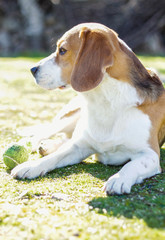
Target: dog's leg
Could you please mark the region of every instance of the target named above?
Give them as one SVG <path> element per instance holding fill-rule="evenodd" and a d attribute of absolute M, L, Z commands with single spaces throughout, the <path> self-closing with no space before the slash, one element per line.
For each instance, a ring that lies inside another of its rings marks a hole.
<path fill-rule="evenodd" d="M 159 160 L 159 156 L 151 149 L 150 148 L 147 152 L 139 154 L 139 156 L 138 156 L 131 161 L 124 165 L 122 169 L 116 174 L 109 178 L 109 179 L 105 185 L 104 189 L 108 195 L 113 194 L 117 194 L 130 193 L 131 189 L 132 186 L 136 183 L 141 183 L 143 180 L 161 172 L 161 170 Z"/>
<path fill-rule="evenodd" d="M 49 155 L 39 160 L 35 161 L 29 161 L 19 165 L 12 170 L 11 175 L 16 178 L 22 179 L 26 178 L 31 179 L 36 178 L 36 177 L 45 175 L 48 172 L 53 170 L 53 169 L 75 164 L 80 162 L 87 157 L 93 154 L 94 153 L 92 149 L 82 138 L 81 140 L 75 141 L 71 140 L 67 142 L 64 146 L 60 147 L 56 152 Z"/>
<path fill-rule="evenodd" d="M 39 152 L 42 156 L 45 156 L 54 152 L 57 151 L 58 148 L 69 140 L 70 139 L 66 137 L 66 134 L 65 136 L 61 136 L 60 139 L 57 135 L 57 138 L 53 139 L 48 139 L 41 141 L 38 148 Z"/>
<path fill-rule="evenodd" d="M 34 152 L 39 148 L 41 147 L 40 144 L 42 140 L 48 139 L 53 136 L 61 132 L 66 134 L 67 137 L 72 137 L 72 134 L 80 117 L 80 109 L 77 109 L 73 112 L 72 112 L 66 116 L 64 116 L 60 118 L 57 117 L 53 122 L 49 124 L 41 125 L 36 132 L 32 138 L 31 136 L 32 148 L 33 146 L 32 152 Z M 55 151 L 56 149 L 56 145 L 54 150 Z M 51 151 L 52 152 L 53 152 L 52 148 Z"/>
<path fill-rule="evenodd" d="M 18 134 L 24 137 L 28 137 L 32 144 L 32 152 L 34 152 L 40 147 L 39 145 L 42 140 L 48 139 L 53 136 L 54 136 L 59 133 L 65 133 L 68 138 L 71 138 L 73 132 L 80 117 L 81 105 L 81 99 L 77 96 L 76 96 L 58 112 L 52 123 L 45 124 L 41 124 L 36 126 L 28 127 L 22 130 L 18 130 Z M 56 150 L 56 146 L 55 145 L 55 149 L 54 152 Z"/>

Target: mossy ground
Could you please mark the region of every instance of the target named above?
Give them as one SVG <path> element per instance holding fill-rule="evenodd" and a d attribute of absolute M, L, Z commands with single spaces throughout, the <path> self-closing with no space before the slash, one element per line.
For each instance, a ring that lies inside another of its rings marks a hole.
<path fill-rule="evenodd" d="M 162 174 L 157 175 L 150 179 L 145 180 L 142 184 L 135 185 L 129 195 L 107 197 L 102 190 L 104 183 L 110 176 L 118 171 L 120 167 L 105 166 L 96 162 L 90 158 L 80 164 L 55 170 L 43 177 L 31 181 L 27 180 L 14 180 L 7 171 L 2 160 L 2 154 L 9 143 L 16 141 L 20 138 L 17 133 L 17 129 L 25 126 L 29 126 L 50 121 L 58 111 L 75 94 L 70 90 L 62 92 L 58 91 L 49 91 L 43 90 L 35 84 L 29 70 L 39 58 L 22 57 L 20 58 L 0 58 L 0 164 L 0 240 L 13 239 L 20 240 L 27 239 L 74 240 L 79 239 L 86 240 L 90 239 L 101 240 L 135 239 L 140 240 L 161 240 L 165 239 L 165 149 L 161 149 L 161 165 L 163 170 Z M 165 58 L 161 57 L 141 57 L 144 64 L 148 66 L 155 67 L 164 75 Z M 40 157 L 37 153 L 30 156 L 33 159 Z"/>

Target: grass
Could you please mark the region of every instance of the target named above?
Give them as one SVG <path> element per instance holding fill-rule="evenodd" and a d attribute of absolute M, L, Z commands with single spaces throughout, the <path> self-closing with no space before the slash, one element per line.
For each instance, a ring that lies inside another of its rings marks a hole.
<path fill-rule="evenodd" d="M 0 121 L 0 227 L 0 239 L 4 240 L 9 239 L 18 240 L 31 239 L 38 240 L 42 239 L 49 240 L 74 240 L 79 239 L 86 240 L 90 239 L 101 240 L 128 240 L 132 239 L 141 240 L 161 240 L 165 239 L 165 149 L 161 148 L 161 164 L 163 173 L 145 181 L 141 184 L 135 185 L 129 195 L 106 197 L 105 193 L 101 190 L 105 182 L 110 176 L 118 171 L 120 167 L 105 166 L 96 162 L 90 158 L 80 164 L 55 170 L 43 177 L 31 181 L 27 180 L 16 180 L 12 178 L 2 162 L 2 155 L 8 144 L 19 139 L 16 130 L 22 127 L 50 121 L 58 111 L 75 94 L 70 90 L 61 93 L 60 91 L 47 91 L 40 88 L 35 84 L 29 70 L 39 58 L 21 57 L 19 58 L 0 58 Z M 146 66 L 156 67 L 164 75 L 165 57 L 148 57 L 140 56 Z M 34 159 L 39 157 L 37 153 L 30 157 Z"/>

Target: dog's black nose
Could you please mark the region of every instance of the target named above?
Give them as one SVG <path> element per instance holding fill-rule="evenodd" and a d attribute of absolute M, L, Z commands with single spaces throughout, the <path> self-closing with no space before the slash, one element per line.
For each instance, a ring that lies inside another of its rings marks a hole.
<path fill-rule="evenodd" d="M 35 76 L 38 70 L 38 67 L 33 67 L 32 69 L 31 67 L 31 72 L 35 78 Z"/>

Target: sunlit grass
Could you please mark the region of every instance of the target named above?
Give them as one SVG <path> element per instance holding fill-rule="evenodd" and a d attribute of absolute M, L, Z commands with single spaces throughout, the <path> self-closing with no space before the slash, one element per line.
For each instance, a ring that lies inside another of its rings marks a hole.
<path fill-rule="evenodd" d="M 164 74 L 165 74 L 165 57 L 157 56 L 159 57 L 153 56 L 147 56 L 149 57 L 144 56 L 140 56 L 141 61 L 145 64 L 146 67 L 151 67 L 156 69 L 159 73 Z"/>
<path fill-rule="evenodd" d="M 102 240 L 134 239 L 141 240 L 161 240 L 165 238 L 165 150 L 161 150 L 161 162 L 163 173 L 148 180 L 141 184 L 134 186 L 130 195 L 106 197 L 102 190 L 103 185 L 109 177 L 120 169 L 120 167 L 115 167 L 105 166 L 89 158 L 81 164 L 76 165 L 54 170 L 45 177 L 32 180 L 19 181 L 12 179 L 6 170 L 2 160 L 2 153 L 8 144 L 19 139 L 16 129 L 23 127 L 51 121 L 59 109 L 76 94 L 71 90 L 62 92 L 58 91 L 47 91 L 40 88 L 34 83 L 34 80 L 29 70 L 39 58 L 22 57 L 20 58 L 0 58 L 0 180 L 0 239 L 4 240 L 13 239 L 19 240 L 28 239 L 72 240 L 79 239 L 85 240 L 89 239 Z M 154 67 L 164 74 L 165 58 L 140 57 L 146 66 Z M 36 154 L 31 156 L 34 159 L 40 156 Z"/>

